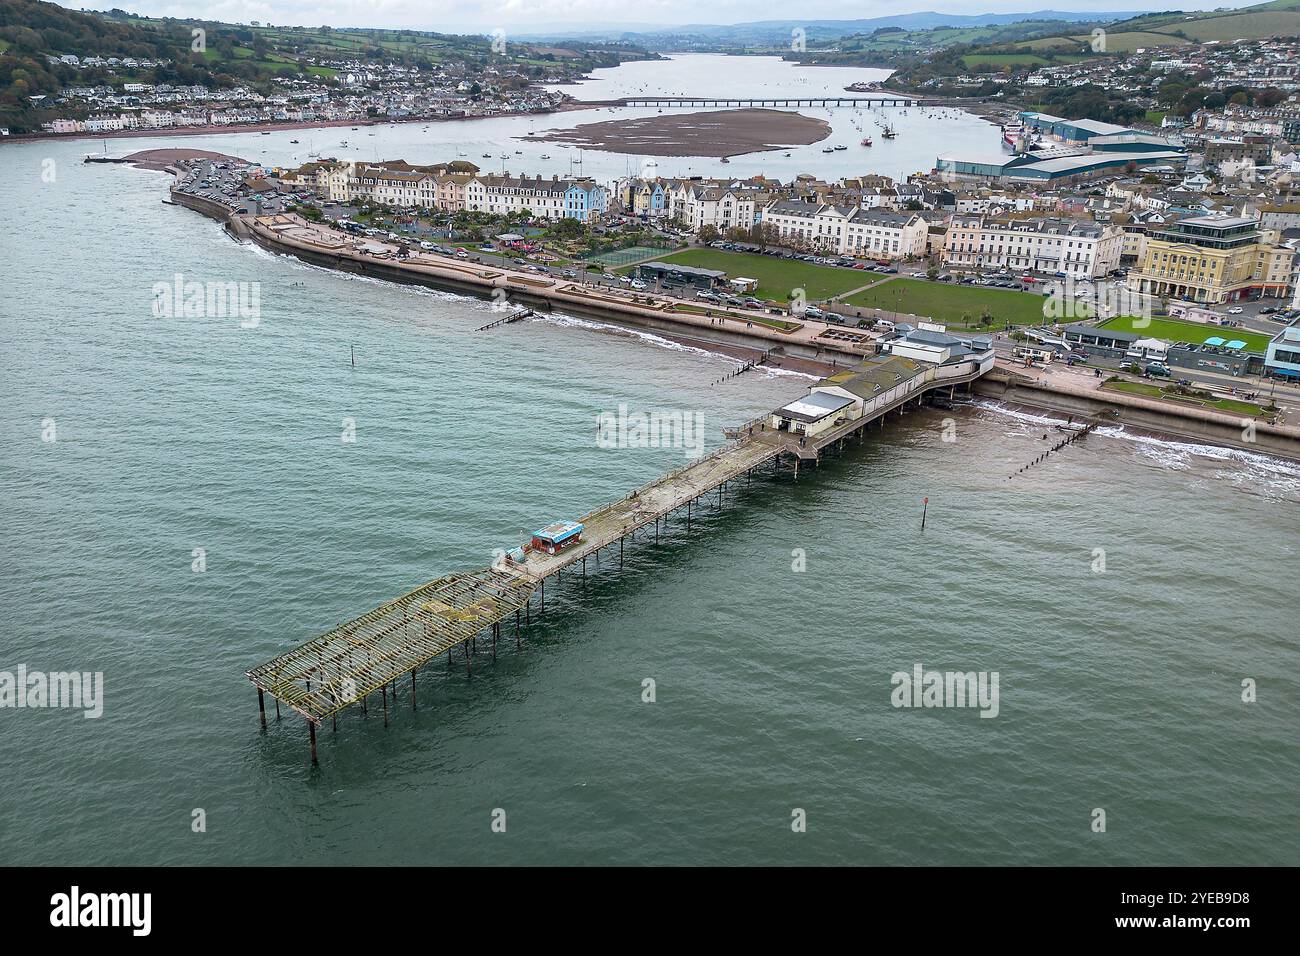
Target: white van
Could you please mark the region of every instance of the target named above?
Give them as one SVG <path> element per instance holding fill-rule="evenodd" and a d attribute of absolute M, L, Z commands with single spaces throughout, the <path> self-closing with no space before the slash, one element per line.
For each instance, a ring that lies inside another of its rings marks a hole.
<path fill-rule="evenodd" d="M 877 330 L 885 332 L 894 332 L 896 327 L 894 322 L 890 320 L 878 319 L 873 326 Z"/>

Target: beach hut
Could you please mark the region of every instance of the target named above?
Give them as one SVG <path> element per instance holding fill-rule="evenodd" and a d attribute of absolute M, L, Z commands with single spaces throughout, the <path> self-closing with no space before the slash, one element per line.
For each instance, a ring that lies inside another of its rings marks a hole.
<path fill-rule="evenodd" d="M 581 534 L 585 527 L 582 523 L 569 521 L 554 522 L 543 528 L 533 532 L 531 543 L 532 548 L 552 555 L 579 543 L 581 539 Z"/>

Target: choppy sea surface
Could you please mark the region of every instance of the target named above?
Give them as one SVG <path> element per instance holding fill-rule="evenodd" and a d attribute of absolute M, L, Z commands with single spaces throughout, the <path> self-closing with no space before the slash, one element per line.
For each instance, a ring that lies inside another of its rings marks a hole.
<path fill-rule="evenodd" d="M 1300 827 L 1295 799 L 1300 468 L 1260 456 L 1104 429 L 1012 480 L 1007 477 L 1041 452 L 1055 419 L 990 403 L 903 416 L 814 470 L 757 477 L 650 542 L 547 590 L 547 612 L 492 664 L 481 649 L 472 679 L 438 661 L 419 675 L 417 713 L 403 687 L 390 726 L 354 711 L 320 733 L 321 768 L 310 770 L 304 722 L 287 714 L 262 735 L 246 669 L 436 575 L 482 565 L 526 530 L 582 513 L 683 462 L 681 448 L 597 448 L 596 415 L 619 409 L 700 412 L 708 438 L 801 392 L 805 379 L 751 372 L 713 387 L 734 359 L 563 316 L 475 332 L 493 316 L 486 302 L 342 276 L 237 244 L 192 211 L 162 204 L 162 174 L 79 163 L 84 143 L 0 148 L 0 206 L 9 222 L 0 317 L 1 669 L 102 671 L 104 715 L 0 707 L 0 858 L 12 863 L 480 863 L 1293 864 Z M 892 674 L 926 669 L 999 673 L 999 711 L 894 708 Z M 184 281 L 258 283 L 260 319 L 155 316 L 154 285 Z M 806 811 L 807 833 L 791 832 L 794 810 Z M 506 811 L 506 833 L 490 831 L 495 809 Z M 206 811 L 206 833 L 191 831 L 194 809 Z M 1096 809 L 1106 811 L 1106 833 L 1091 831 Z"/>

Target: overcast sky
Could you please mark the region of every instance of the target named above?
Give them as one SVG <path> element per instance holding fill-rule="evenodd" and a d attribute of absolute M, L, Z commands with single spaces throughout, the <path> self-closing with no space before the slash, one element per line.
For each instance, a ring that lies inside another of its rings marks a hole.
<path fill-rule="evenodd" d="M 1150 2 L 1118 0 L 936 0 L 802 0 L 797 4 L 767 0 L 618 0 L 352 0 L 123 0 L 88 3 L 64 0 L 62 5 L 72 8 L 121 9 L 144 15 L 240 22 L 258 21 L 286 25 L 410 28 L 440 32 L 487 34 L 498 28 L 523 32 L 559 31 L 589 27 L 606 28 L 614 24 L 669 26 L 695 23 L 727 24 L 760 20 L 813 19 L 863 19 L 918 11 L 939 10 L 953 14 L 1047 10 L 1190 10 L 1245 5 L 1241 0 Z"/>

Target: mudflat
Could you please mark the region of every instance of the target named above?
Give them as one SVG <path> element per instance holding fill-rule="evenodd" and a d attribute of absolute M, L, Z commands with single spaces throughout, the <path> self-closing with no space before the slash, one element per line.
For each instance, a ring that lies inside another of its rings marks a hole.
<path fill-rule="evenodd" d="M 828 137 L 832 128 L 826 121 L 783 110 L 750 108 L 744 109 L 667 114 L 625 120 L 619 119 L 579 125 L 571 129 L 549 131 L 543 135 L 528 137 L 533 141 L 540 140 L 612 152 L 671 157 L 686 156 L 726 157 L 812 144 Z"/>

